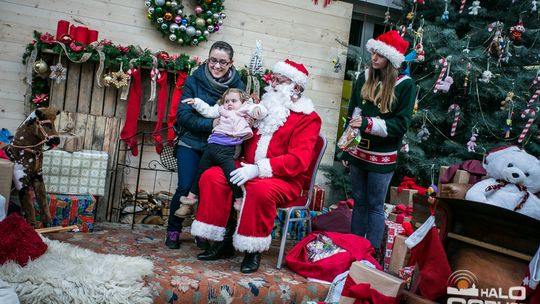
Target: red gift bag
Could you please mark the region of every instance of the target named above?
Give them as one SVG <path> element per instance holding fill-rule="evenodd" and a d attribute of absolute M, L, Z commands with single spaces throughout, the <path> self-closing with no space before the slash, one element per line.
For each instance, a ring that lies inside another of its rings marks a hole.
<path fill-rule="evenodd" d="M 285 258 L 287 265 L 290 269 L 303 276 L 328 281 L 332 281 L 338 275 L 348 270 L 353 262 L 359 260 L 366 260 L 375 265 L 380 269 L 382 269 L 371 255 L 374 251 L 369 240 L 353 234 L 345 234 L 333 232 L 320 232 L 332 240 L 334 244 L 346 250 L 345 252 L 340 252 L 326 258 L 311 263 L 308 258 L 308 254 L 307 245 L 312 241 L 316 239 L 319 233 L 314 232 L 305 237 L 292 248 Z"/>

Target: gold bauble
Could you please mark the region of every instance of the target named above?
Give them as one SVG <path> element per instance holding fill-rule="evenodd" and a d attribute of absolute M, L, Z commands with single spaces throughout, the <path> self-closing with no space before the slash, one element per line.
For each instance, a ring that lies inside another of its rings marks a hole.
<path fill-rule="evenodd" d="M 36 61 L 33 66 L 33 69 L 36 74 L 44 74 L 48 72 L 48 64 L 44 61 L 41 59 L 37 61 Z"/>
<path fill-rule="evenodd" d="M 202 18 L 196 18 L 195 22 L 198 27 L 204 27 L 205 25 L 205 20 Z"/>
<path fill-rule="evenodd" d="M 103 84 L 108 87 L 109 86 L 111 85 L 113 79 L 111 75 L 109 74 L 105 74 L 103 77 Z"/>
<path fill-rule="evenodd" d="M 169 12 L 165 13 L 163 18 L 167 21 L 170 21 L 172 19 L 173 15 Z"/>

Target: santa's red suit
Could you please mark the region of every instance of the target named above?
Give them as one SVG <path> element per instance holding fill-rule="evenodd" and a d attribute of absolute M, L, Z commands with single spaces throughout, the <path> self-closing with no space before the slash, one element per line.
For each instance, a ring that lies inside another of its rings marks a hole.
<path fill-rule="evenodd" d="M 276 207 L 285 207 L 295 205 L 304 185 L 305 181 L 309 179 L 308 168 L 315 155 L 314 149 L 321 127 L 321 119 L 315 111 L 311 99 L 303 96 L 295 102 L 291 102 L 289 97 L 283 94 L 281 99 L 269 91 L 263 96 L 261 104 L 268 109 L 269 115 L 257 124 L 253 137 L 244 144 L 244 162 L 257 165 L 259 169 L 259 176 L 244 184 L 244 199 L 233 240 L 234 247 L 239 251 L 254 252 L 262 252 L 268 250 L 271 242 L 271 234 L 276 214 Z M 200 199 L 196 218 L 191 228 L 192 235 L 216 241 L 223 240 L 226 224 L 232 208 L 232 191 L 220 167 L 211 167 L 200 178 Z"/>

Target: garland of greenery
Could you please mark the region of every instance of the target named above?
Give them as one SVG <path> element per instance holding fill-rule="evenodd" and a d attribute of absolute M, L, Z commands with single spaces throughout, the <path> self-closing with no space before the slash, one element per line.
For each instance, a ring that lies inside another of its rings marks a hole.
<path fill-rule="evenodd" d="M 222 11 L 224 11 L 223 0 L 197 0 L 197 5 L 194 10 L 195 15 L 186 15 L 182 4 L 182 0 L 146 0 L 145 4 L 148 9 L 148 18 L 151 22 L 163 35 L 168 37 L 168 39 L 181 45 L 198 45 L 199 42 L 206 41 L 208 36 L 212 33 L 219 30 L 226 16 Z"/>
<path fill-rule="evenodd" d="M 183 71 L 189 74 L 192 68 L 197 65 L 197 61 L 186 54 L 174 55 L 170 55 L 163 51 L 157 52 L 153 52 L 147 49 L 143 50 L 138 46 L 131 45 L 127 46 L 116 45 L 105 39 L 97 43 L 93 43 L 89 45 L 82 46 L 74 42 L 68 45 L 57 42 L 51 34 L 34 31 L 34 40 L 28 44 L 22 58 L 23 64 L 34 64 L 33 62 L 29 62 L 32 52 L 37 49 L 37 58 L 40 58 L 44 52 L 66 56 L 72 61 L 78 61 L 85 56 L 89 56 L 88 60 L 98 62 L 100 61 L 99 51 L 103 54 L 103 61 L 104 69 L 114 67 L 126 71 L 131 67 L 154 67 L 154 58 L 157 58 L 157 69 L 164 69 L 175 72 Z M 50 79 L 48 75 L 38 75 L 35 71 L 32 75 L 31 94 L 32 97 L 44 94 L 48 94 L 50 91 L 49 83 Z M 48 99 L 41 102 L 34 101 L 35 106 L 48 106 Z"/>

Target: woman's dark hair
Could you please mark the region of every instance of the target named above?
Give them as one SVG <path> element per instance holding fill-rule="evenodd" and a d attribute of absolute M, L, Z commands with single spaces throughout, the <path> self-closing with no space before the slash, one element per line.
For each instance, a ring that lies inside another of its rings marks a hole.
<path fill-rule="evenodd" d="M 223 50 L 229 55 L 230 59 L 233 59 L 234 51 L 231 45 L 226 42 L 222 41 L 215 41 L 217 42 L 213 43 L 209 51 L 210 54 L 214 49 Z"/>

